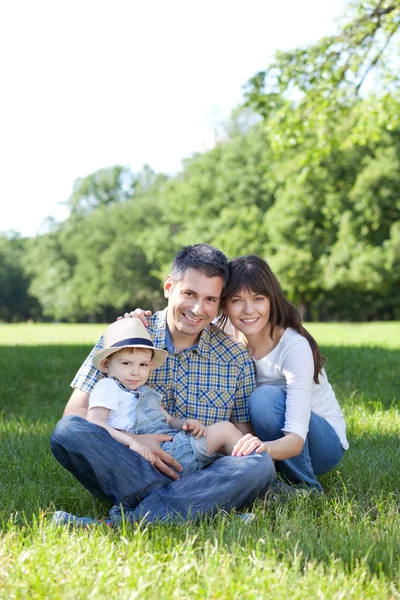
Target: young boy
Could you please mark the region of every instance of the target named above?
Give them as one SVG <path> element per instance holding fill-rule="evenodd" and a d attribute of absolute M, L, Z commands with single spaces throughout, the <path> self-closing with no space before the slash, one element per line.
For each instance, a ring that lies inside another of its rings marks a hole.
<path fill-rule="evenodd" d="M 104 348 L 96 353 L 93 357 L 94 366 L 108 376 L 97 383 L 90 395 L 87 419 L 92 422 L 106 429 L 115 440 L 131 449 L 153 465 L 155 458 L 150 449 L 124 432 L 139 434 L 161 433 L 173 436 L 172 441 L 164 442 L 160 445 L 184 467 L 181 477 L 205 467 L 222 455 L 231 455 L 234 446 L 243 435 L 231 422 L 221 421 L 206 427 L 198 420 L 190 418 L 172 418 L 162 406 L 162 396 L 146 384 L 150 371 L 160 367 L 168 355 L 166 351 L 154 347 L 148 331 L 139 319 L 122 319 L 109 326 L 104 335 Z"/>

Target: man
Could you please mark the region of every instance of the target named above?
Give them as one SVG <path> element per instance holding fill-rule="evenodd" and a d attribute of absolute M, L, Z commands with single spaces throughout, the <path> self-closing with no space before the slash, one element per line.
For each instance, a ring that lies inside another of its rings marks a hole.
<path fill-rule="evenodd" d="M 185 518 L 212 513 L 219 509 L 230 510 L 243 508 L 268 489 L 275 477 L 275 469 L 271 457 L 266 453 L 239 458 L 230 456 L 221 458 L 208 468 L 179 479 L 181 467 L 171 456 L 161 450 L 158 443 L 172 438 L 159 434 L 137 436 L 141 443 L 147 445 L 156 456 L 155 468 L 139 455 L 117 442 L 103 429 L 85 419 L 90 391 L 102 375 L 91 363 L 91 355 L 102 347 L 101 339 L 78 372 L 72 384 L 75 389 L 65 409 L 65 418 L 58 423 L 51 437 L 51 448 L 58 461 L 66 468 L 95 496 L 106 496 L 114 505 L 111 514 L 113 523 L 121 521 L 121 505 L 126 519 L 135 521 L 146 515 L 147 521 L 177 517 Z M 152 373 L 148 383 L 163 395 L 165 408 L 175 417 L 199 419 L 206 425 L 223 420 L 232 420 L 244 434 L 251 431 L 248 407 L 248 397 L 255 387 L 254 365 L 250 353 L 234 340 L 224 335 L 212 322 L 218 312 L 222 290 L 228 278 L 227 259 L 221 251 L 206 244 L 183 247 L 174 259 L 171 272 L 166 279 L 163 291 L 169 303 L 166 309 L 149 318 L 149 329 L 156 347 L 166 349 L 169 353 L 164 365 Z"/>

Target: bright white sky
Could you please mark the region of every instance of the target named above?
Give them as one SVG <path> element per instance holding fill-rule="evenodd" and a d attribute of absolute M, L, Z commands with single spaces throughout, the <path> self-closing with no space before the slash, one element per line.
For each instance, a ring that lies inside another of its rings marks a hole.
<path fill-rule="evenodd" d="M 176 173 L 181 167 L 181 159 L 212 146 L 214 123 L 224 119 L 242 99 L 242 87 L 255 72 L 264 69 L 277 49 L 289 49 L 315 41 L 323 35 L 334 33 L 345 6 L 345 0 L 155 0 L 147 2 L 135 0 L 17 0 L 0 3 L 0 178 L 1 202 L 0 231 L 15 230 L 25 235 L 34 235 L 47 215 L 63 220 L 67 215 L 67 209 L 60 204 L 70 196 L 75 179 L 105 167 L 117 164 L 126 165 L 138 172 L 145 162 L 158 172 Z"/>

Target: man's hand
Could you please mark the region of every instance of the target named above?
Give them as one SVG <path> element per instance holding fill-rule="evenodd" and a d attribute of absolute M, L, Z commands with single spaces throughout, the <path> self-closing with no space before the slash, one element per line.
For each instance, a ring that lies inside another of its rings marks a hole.
<path fill-rule="evenodd" d="M 148 317 L 152 316 L 152 311 L 148 310 L 145 310 L 138 308 L 133 311 L 129 312 L 125 312 L 123 316 L 119 316 L 116 320 L 120 320 L 124 318 L 139 318 L 146 327 L 148 327 L 148 322 L 146 317 Z"/>
<path fill-rule="evenodd" d="M 149 463 L 154 465 L 155 461 L 155 457 L 152 451 L 146 446 L 134 440 L 133 439 L 130 445 L 129 444 L 129 449 L 139 454 L 149 462 Z"/>
<path fill-rule="evenodd" d="M 198 439 L 203 436 L 206 436 L 206 428 L 203 423 L 197 420 L 192 418 L 187 418 L 182 425 L 182 429 L 189 432 Z"/>
<path fill-rule="evenodd" d="M 263 442 L 258 438 L 251 434 L 247 434 L 238 441 L 234 447 L 232 452 L 232 456 L 237 456 L 237 457 L 250 455 L 255 449 L 257 453 L 266 452 L 270 454 L 268 445 L 268 442 Z"/>
<path fill-rule="evenodd" d="M 171 441 L 173 437 L 166 434 L 144 434 L 136 435 L 124 432 L 131 437 L 148 448 L 154 454 L 154 461 L 153 465 L 158 471 L 174 480 L 179 479 L 179 475 L 175 471 L 182 472 L 183 468 L 180 463 L 160 447 L 160 443 L 167 441 Z"/>

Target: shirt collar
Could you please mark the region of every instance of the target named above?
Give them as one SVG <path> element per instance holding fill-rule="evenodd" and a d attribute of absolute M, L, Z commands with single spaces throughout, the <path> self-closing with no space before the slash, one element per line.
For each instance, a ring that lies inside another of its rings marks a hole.
<path fill-rule="evenodd" d="M 172 355 L 175 351 L 175 347 L 172 341 L 170 333 L 167 324 L 167 308 L 160 312 L 160 317 L 157 328 L 154 332 L 154 345 L 162 349 L 166 349 Z M 195 351 L 200 355 L 208 356 L 209 350 L 210 338 L 211 330 L 209 324 L 201 333 L 197 344 L 189 348 L 185 349 L 185 351 Z"/>
<path fill-rule="evenodd" d="M 211 326 L 209 325 L 201 332 L 199 340 L 196 347 L 197 349 L 198 354 L 207 357 L 209 356 L 210 341 L 211 331 Z"/>
<path fill-rule="evenodd" d="M 114 380 L 121 389 L 134 395 L 135 396 L 139 396 L 139 392 L 142 388 L 144 386 L 142 386 L 136 390 L 132 390 L 128 388 L 121 382 L 116 378 L 113 377 L 112 379 Z"/>

